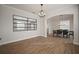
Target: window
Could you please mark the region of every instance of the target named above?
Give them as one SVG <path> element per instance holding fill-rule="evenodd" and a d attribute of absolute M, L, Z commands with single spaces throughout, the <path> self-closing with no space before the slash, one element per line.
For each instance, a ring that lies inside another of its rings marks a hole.
<path fill-rule="evenodd" d="M 14 15 L 13 18 L 13 31 L 23 31 L 36 30 L 37 28 L 37 20 L 35 19 L 24 17 L 16 15 Z"/>
<path fill-rule="evenodd" d="M 66 29 L 70 30 L 70 21 L 68 20 L 61 20 L 60 23 L 60 29 Z"/>

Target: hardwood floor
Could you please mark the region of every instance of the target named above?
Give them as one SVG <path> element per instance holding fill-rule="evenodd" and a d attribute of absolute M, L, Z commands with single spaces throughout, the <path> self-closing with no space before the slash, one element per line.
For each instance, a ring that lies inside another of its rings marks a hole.
<path fill-rule="evenodd" d="M 23 53 L 28 54 L 70 54 L 79 53 L 79 46 L 73 45 L 72 43 L 72 39 L 69 43 L 69 39 L 56 37 L 48 36 L 47 38 L 39 36 L 40 37 L 37 37 L 25 40 L 17 42 L 4 45 L 0 46 L 0 53 L 7 54 L 25 54 Z"/>

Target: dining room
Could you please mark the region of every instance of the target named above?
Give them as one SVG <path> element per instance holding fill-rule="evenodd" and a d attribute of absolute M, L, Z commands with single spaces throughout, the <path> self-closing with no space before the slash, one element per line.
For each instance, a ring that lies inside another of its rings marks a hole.
<path fill-rule="evenodd" d="M 53 17 L 52 16 L 49 20 L 48 18 L 47 25 L 48 23 L 47 32 L 48 37 L 49 36 L 56 37 L 70 39 L 68 40 L 73 40 L 74 38 L 74 31 L 73 27 L 74 29 L 73 22 L 73 16 L 74 18 L 73 14 L 64 14 L 62 15 L 57 15 Z"/>

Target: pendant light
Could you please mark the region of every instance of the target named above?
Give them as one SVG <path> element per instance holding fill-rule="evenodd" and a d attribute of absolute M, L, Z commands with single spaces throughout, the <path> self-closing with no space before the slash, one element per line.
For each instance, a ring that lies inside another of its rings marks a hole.
<path fill-rule="evenodd" d="M 43 8 L 43 4 L 39 4 L 41 5 L 41 10 L 39 11 L 39 15 L 40 17 L 44 17 L 46 14 L 44 12 Z"/>

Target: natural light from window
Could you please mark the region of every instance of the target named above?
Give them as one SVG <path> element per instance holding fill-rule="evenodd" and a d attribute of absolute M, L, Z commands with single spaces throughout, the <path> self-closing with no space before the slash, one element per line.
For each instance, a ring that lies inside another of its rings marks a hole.
<path fill-rule="evenodd" d="M 60 29 L 66 29 L 70 30 L 70 21 L 68 20 L 63 20 L 61 21 L 60 22 Z"/>

